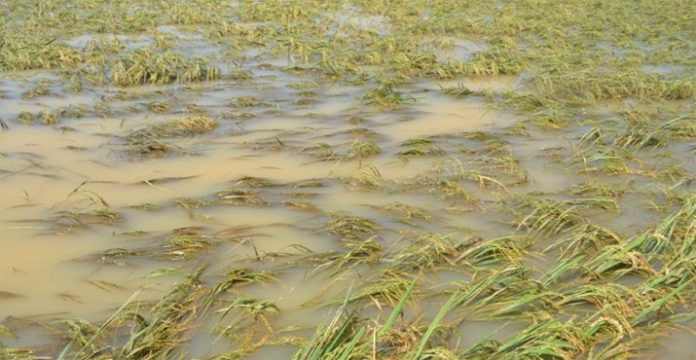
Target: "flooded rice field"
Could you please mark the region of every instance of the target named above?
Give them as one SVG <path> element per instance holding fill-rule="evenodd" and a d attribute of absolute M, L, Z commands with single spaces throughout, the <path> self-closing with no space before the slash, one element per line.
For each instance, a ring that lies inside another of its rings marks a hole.
<path fill-rule="evenodd" d="M 455 2 L 216 1 L 119 3 L 18 1 L 1 4 L 0 80 L 0 359 L 696 359 L 696 266 L 696 71 L 692 6 L 644 1 L 629 4 L 568 2 Z"/>

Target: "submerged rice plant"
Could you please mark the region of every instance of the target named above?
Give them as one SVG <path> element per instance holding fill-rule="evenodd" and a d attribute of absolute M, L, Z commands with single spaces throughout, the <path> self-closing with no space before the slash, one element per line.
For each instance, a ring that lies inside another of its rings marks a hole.
<path fill-rule="evenodd" d="M 196 81 L 210 81 L 219 77 L 219 69 L 210 65 L 203 59 L 191 60 L 184 59 L 180 53 L 167 53 L 159 54 L 145 48 L 137 50 L 133 53 L 116 61 L 112 69 L 111 79 L 114 84 L 120 86 L 126 86 L 146 84 L 154 84 L 161 85 L 175 82 L 184 83 Z"/>

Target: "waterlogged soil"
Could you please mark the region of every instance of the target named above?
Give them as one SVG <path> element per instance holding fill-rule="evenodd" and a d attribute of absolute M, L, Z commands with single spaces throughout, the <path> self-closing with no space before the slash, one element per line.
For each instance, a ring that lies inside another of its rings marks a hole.
<path fill-rule="evenodd" d="M 26 349 L 33 356 L 56 358 L 91 337 L 99 326 L 129 305 L 146 310 L 195 274 L 196 285 L 209 290 L 211 301 L 192 305 L 195 320 L 183 325 L 173 352 L 184 358 L 212 359 L 225 354 L 253 359 L 289 359 L 346 305 L 361 317 L 382 324 L 400 299 L 409 299 L 398 317 L 392 348 L 414 349 L 433 319 L 441 321 L 428 345 L 431 358 L 487 358 L 522 358 L 514 351 L 557 334 L 538 325 L 556 323 L 588 342 L 562 354 L 599 353 L 601 357 L 693 359 L 696 355 L 693 292 L 689 264 L 696 223 L 696 155 L 693 99 L 616 99 L 575 106 L 572 114 L 556 108 L 523 110 L 511 100 L 530 96 L 531 72 L 461 77 L 439 81 L 422 79 L 388 86 L 373 80 L 342 81 L 295 68 L 295 58 L 251 47 L 231 50 L 184 26 L 157 26 L 157 33 L 169 35 L 172 48 L 191 59 L 200 55 L 220 70 L 219 76 L 192 82 L 123 86 L 85 82 L 79 90 L 71 89 L 59 70 L 19 70 L 0 73 L 0 149 L 0 357 L 21 358 L 2 349 Z M 65 44 L 78 50 L 99 39 L 119 40 L 126 52 L 158 42 L 151 35 L 82 35 L 66 39 Z M 479 53 L 496 49 L 485 41 L 459 39 L 435 57 L 443 61 L 471 61 Z M 342 25 L 387 34 L 390 28 L 382 15 L 336 18 Z M 645 72 L 677 76 L 689 66 L 645 66 Z M 473 294 L 441 318 L 448 295 L 461 293 Z M 112 347 L 124 345 L 118 329 Z M 386 287 L 400 279 L 404 282 L 391 292 Z M 526 335 L 518 347 L 509 344 Z"/>
<path fill-rule="evenodd" d="M 426 191 L 372 191 L 350 183 L 369 165 L 379 169 L 380 181 L 397 184 L 414 181 L 444 166 L 449 156 L 399 157 L 405 140 L 483 131 L 500 132 L 515 122 L 516 116 L 489 108 L 480 100 L 461 101 L 422 90 L 417 104 L 401 110 L 364 111 L 353 92 L 337 93 L 326 99 L 318 97 L 309 105 L 294 105 L 289 75 L 272 75 L 273 83 L 218 81 L 201 85 L 110 91 L 79 97 L 61 94 L 22 100 L 19 81 L 5 79 L 1 86 L 6 95 L 0 117 L 11 120 L 23 111 L 33 112 L 71 106 L 93 109 L 99 99 L 120 96 L 127 100 L 108 100 L 109 112 L 64 120 L 54 126 L 14 124 L 0 134 L 2 227 L 2 291 L 8 293 L 1 301 L 0 316 L 11 322 L 19 319 L 46 320 L 60 318 L 82 318 L 96 321 L 109 315 L 140 288 L 140 299 L 159 299 L 172 284 L 201 264 L 209 263 L 212 271 L 263 260 L 267 254 L 297 252 L 297 245 L 317 253 L 341 250 L 342 242 L 323 230 L 331 212 L 368 217 L 381 224 L 384 244 L 398 247 L 401 237 L 426 231 L 453 233 L 473 229 L 480 234 L 493 235 L 501 232 L 495 221 L 468 204 L 442 200 L 440 196 Z M 283 311 L 274 321 L 281 325 L 317 326 L 327 311 L 306 309 L 306 303 L 326 294 L 327 279 L 308 278 L 303 271 L 294 272 L 247 294 L 271 300 Z M 220 122 L 211 133 L 169 140 L 176 153 L 160 157 L 131 155 L 123 138 L 142 128 L 188 114 L 188 104 Z M 135 249 L 157 244 L 156 239 L 186 227 L 210 237 L 216 247 L 185 261 L 154 261 L 147 259 L 111 259 L 105 254 L 114 249 Z M 433 220 L 404 222 L 386 216 L 378 208 L 402 202 L 425 210 Z M 169 100 L 160 91 L 188 102 L 172 102 L 178 110 L 163 114 L 131 109 L 142 95 L 148 102 Z M 114 224 L 94 224 L 70 215 L 102 208 L 111 209 L 118 217 Z M 272 106 L 241 110 L 229 104 L 245 93 L 254 93 L 262 99 L 272 99 Z M 357 159 L 349 152 L 351 143 L 366 140 L 381 147 L 381 154 Z M 218 194 L 236 188 L 253 190 L 261 200 L 252 203 Z M 17 338 L 6 342 L 12 346 L 41 344 L 34 332 L 20 330 Z M 243 110 L 259 114 L 246 120 L 227 119 L 225 113 L 238 114 Z M 557 183 L 571 185 L 572 179 L 561 174 L 547 174 Z M 257 187 L 244 184 L 246 178 L 259 178 L 270 185 Z M 332 280 L 333 286 L 345 290 L 348 279 L 339 284 Z M 199 347 L 201 357 L 213 355 Z"/>
<path fill-rule="evenodd" d="M 568 144 L 571 135 L 557 134 L 518 138 L 503 135 L 519 117 L 490 107 L 480 100 L 459 100 L 427 91 L 416 92 L 419 102 L 402 110 L 366 111 L 355 101 L 355 94 L 348 91 L 314 99 L 312 105 L 295 105 L 287 87 L 293 78 L 278 73 L 272 86 L 251 81 L 243 83 L 221 81 L 193 86 L 175 86 L 163 89 L 188 103 L 175 102 L 174 116 L 130 109 L 140 94 L 146 93 L 148 101 L 168 101 L 157 89 L 118 90 L 127 100 L 109 100 L 110 112 L 65 120 L 54 126 L 14 125 L 0 134 L 2 247 L 2 304 L 0 316 L 17 328 L 17 338 L 6 340 L 7 345 L 37 347 L 49 355 L 53 350 L 49 336 L 23 323 L 67 318 L 104 319 L 140 288 L 139 299 L 159 299 L 171 285 L 202 264 L 209 264 L 211 274 L 244 264 L 278 262 L 270 254 L 297 253 L 297 247 L 318 253 L 342 250 L 342 242 L 324 229 L 332 212 L 367 217 L 380 225 L 379 242 L 390 248 L 400 248 L 407 237 L 423 232 L 492 237 L 508 234 L 507 217 L 488 205 L 500 191 L 556 193 L 593 178 L 571 173 L 561 165 L 543 159 L 544 151 Z M 476 204 L 443 198 L 435 188 L 401 191 L 396 184 L 407 184 L 444 172 L 463 171 L 462 152 L 473 147 L 466 138 L 478 132 L 511 139 L 509 152 L 518 157 L 525 179 L 494 190 L 472 183 L 467 189 L 485 202 Z M 350 284 L 357 285 L 364 274 L 342 275 L 340 280 L 307 275 L 304 267 L 288 265 L 276 282 L 245 289 L 244 295 L 273 301 L 281 312 L 271 322 L 276 327 L 299 326 L 311 328 L 325 320 L 327 310 L 306 305 L 320 298 L 330 298 L 327 291 L 339 296 Z M 162 157 L 132 156 L 122 138 L 135 131 L 191 112 L 183 110 L 188 104 L 218 120 L 220 125 L 209 134 L 188 136 L 170 141 L 177 153 Z M 162 246 L 157 239 L 186 228 L 210 238 L 215 247 L 186 259 L 113 258 L 107 254 L 115 249 L 135 249 Z M 29 101 L 20 99 L 16 82 L 5 80 L 2 87 L 6 94 L 0 116 L 11 119 L 21 112 L 71 105 L 95 108 L 96 99 L 115 95 L 108 92 L 82 97 L 42 97 Z M 519 330 L 520 324 L 474 322 L 462 324 L 458 346 L 471 346 L 490 335 L 504 338 Z M 637 199 L 625 205 L 627 215 L 609 213 L 613 227 L 627 233 L 656 217 L 634 206 L 646 204 Z M 231 105 L 238 93 L 257 93 L 261 99 L 272 99 L 273 106 L 247 109 L 258 114 L 246 120 L 227 119 L 224 114 L 241 112 Z M 441 139 L 434 142 L 441 154 L 415 157 L 402 156 L 404 140 L 426 138 Z M 104 207 L 112 210 L 119 218 L 114 224 L 92 224 L 87 220 L 68 220 L 69 214 Z M 428 219 L 391 217 L 378 209 L 398 203 L 417 207 L 428 213 Z M 191 342 L 191 356 L 208 357 L 227 348 L 222 339 L 210 348 L 209 336 Z M 372 189 L 356 185 L 366 166 L 374 166 L 389 189 Z M 369 141 L 381 147 L 381 153 L 361 159 L 352 158 L 349 146 L 356 141 Z M 291 345 L 256 352 L 253 358 L 285 357 L 294 350 Z M 224 191 L 249 188 L 260 200 L 256 201 L 232 194 L 226 203 Z M 463 274 L 456 273 L 436 282 L 463 281 Z M 551 267 L 533 256 L 530 260 L 536 267 Z M 254 186 L 251 177 L 266 184 Z"/>

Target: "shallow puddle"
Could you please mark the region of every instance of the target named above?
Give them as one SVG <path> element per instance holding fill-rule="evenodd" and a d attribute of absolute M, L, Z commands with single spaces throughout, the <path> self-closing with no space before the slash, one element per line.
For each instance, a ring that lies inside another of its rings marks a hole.
<path fill-rule="evenodd" d="M 190 269 L 190 265 L 212 260 L 219 271 L 240 262 L 252 262 L 274 253 L 296 253 L 298 246 L 318 253 L 341 250 L 341 243 L 327 231 L 328 213 L 369 217 L 389 227 L 379 231 L 386 245 L 404 235 L 427 228 L 437 232 L 446 229 L 442 220 L 422 222 L 422 229 L 409 221 L 400 224 L 398 212 L 391 220 L 379 208 L 402 202 L 447 217 L 440 197 L 426 193 L 409 195 L 352 190 L 348 180 L 359 176 L 367 164 L 379 169 L 381 181 L 392 184 L 414 179 L 433 170 L 439 162 L 437 158 L 409 159 L 395 157 L 399 144 L 408 139 L 497 128 L 510 124 L 512 117 L 490 110 L 482 103 L 463 103 L 447 98 L 426 99 L 418 105 L 410 119 L 368 127 L 381 139 L 382 154 L 358 161 L 339 154 L 318 159 L 305 153 L 325 138 L 336 146 L 345 145 L 335 134 L 356 128 L 347 123 L 333 125 L 336 114 L 349 114 L 353 101 L 349 96 L 342 101 L 294 109 L 269 119 L 251 119 L 240 125 L 223 121 L 211 136 L 183 138 L 174 143 L 186 154 L 152 159 L 134 159 L 122 153 L 121 136 L 172 117 L 157 116 L 93 117 L 60 121 L 67 128 L 16 125 L 0 134 L 0 147 L 3 190 L 0 194 L 3 241 L 1 291 L 6 292 L 0 317 L 84 318 L 95 321 L 105 317 L 141 288 L 139 299 L 155 299 Z M 153 240 L 178 228 L 199 227 L 214 240 L 216 251 L 185 262 L 135 261 L 103 262 L 98 255 L 117 249 L 137 249 L 149 246 Z M 245 293 L 274 301 L 283 315 L 276 320 L 279 326 L 302 325 L 312 326 L 323 320 L 320 316 L 308 320 L 304 304 L 325 293 L 326 279 L 305 280 L 305 271 L 294 271 L 294 276 L 284 276 L 276 282 Z M 44 106 L 92 106 L 85 97 L 65 97 L 58 102 L 20 103 L 4 109 L 3 117 L 12 118 L 22 111 L 38 111 Z M 112 225 L 79 220 L 79 214 L 106 207 L 119 216 Z M 212 110 L 229 105 L 233 95 L 218 96 L 197 103 Z M 223 194 L 229 189 L 242 189 L 258 193 L 259 203 L 248 202 L 247 194 Z M 287 346 L 262 351 L 255 357 L 287 353 Z M 269 183 L 258 188 L 239 179 L 258 178 Z M 129 105 L 129 100 L 112 104 L 114 111 Z M 333 292 L 339 295 L 346 285 L 334 286 Z M 472 219 L 474 225 L 488 227 L 483 221 Z M 312 310 L 315 315 L 325 314 L 325 310 Z M 32 343 L 29 339 L 12 344 Z"/>

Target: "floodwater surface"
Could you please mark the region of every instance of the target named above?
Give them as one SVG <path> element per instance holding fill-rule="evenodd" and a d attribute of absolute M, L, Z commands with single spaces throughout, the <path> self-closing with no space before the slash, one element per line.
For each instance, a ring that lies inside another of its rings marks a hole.
<path fill-rule="evenodd" d="M 465 226 L 496 234 L 496 225 L 477 215 L 462 219 L 455 201 L 443 201 L 439 195 L 421 191 L 377 193 L 368 189 L 353 189 L 368 165 L 379 170 L 379 182 L 396 184 L 413 181 L 436 171 L 443 158 L 436 156 L 399 156 L 405 141 L 470 132 L 500 130 L 511 124 L 515 117 L 489 108 L 481 102 L 460 102 L 440 96 L 424 98 L 408 112 L 366 113 L 367 118 L 354 125 L 349 119 L 357 111 L 351 94 L 344 94 L 326 105 L 319 100 L 312 106 L 281 105 L 278 114 L 262 114 L 245 121 L 223 120 L 212 134 L 176 139 L 173 143 L 179 154 L 158 158 L 142 158 L 129 155 L 122 138 L 139 129 L 173 117 L 154 114 L 133 114 L 124 109 L 131 101 L 111 101 L 110 106 L 117 115 L 86 116 L 49 127 L 15 125 L 0 134 L 0 153 L 2 157 L 0 201 L 4 251 L 0 255 L 3 297 L 0 318 L 82 318 L 94 321 L 104 318 L 140 289 L 139 299 L 157 299 L 176 281 L 182 279 L 196 264 L 213 263 L 214 269 L 223 269 L 266 253 L 295 252 L 297 245 L 316 252 L 335 251 L 342 245 L 324 230 L 326 214 L 335 212 L 370 217 L 389 225 L 383 236 L 398 246 L 400 237 L 425 230 L 455 232 Z M 210 236 L 235 228 L 254 245 L 238 240 L 216 243 L 217 250 L 183 261 L 107 259 L 103 254 L 116 249 L 135 249 L 150 246 L 157 238 L 182 228 L 195 228 Z M 270 285 L 259 295 L 273 300 L 283 313 L 277 322 L 297 325 L 292 319 L 299 316 L 308 327 L 322 322 L 322 311 L 311 311 L 308 319 L 303 304 L 325 295 L 327 283 L 306 277 L 303 271 Z M 31 103 L 11 94 L 3 100 L 3 118 L 13 118 L 22 111 L 40 112 L 45 106 L 96 106 L 83 98 L 41 98 Z M 390 217 L 378 208 L 404 202 L 432 214 L 434 219 L 419 226 Z M 204 87 L 180 88 L 171 91 L 190 92 L 193 103 L 214 113 L 229 109 L 234 95 L 209 98 Z M 272 184 L 258 189 L 258 201 L 223 192 L 236 188 L 246 188 L 242 179 L 254 177 Z M 364 159 L 351 153 L 350 146 L 357 141 L 375 142 L 382 152 Z M 79 217 L 102 208 L 112 209 L 117 219 L 112 222 Z M 6 94 L 16 93 L 13 83 L 5 83 Z M 338 150 L 325 149 L 319 143 L 332 143 Z"/>

